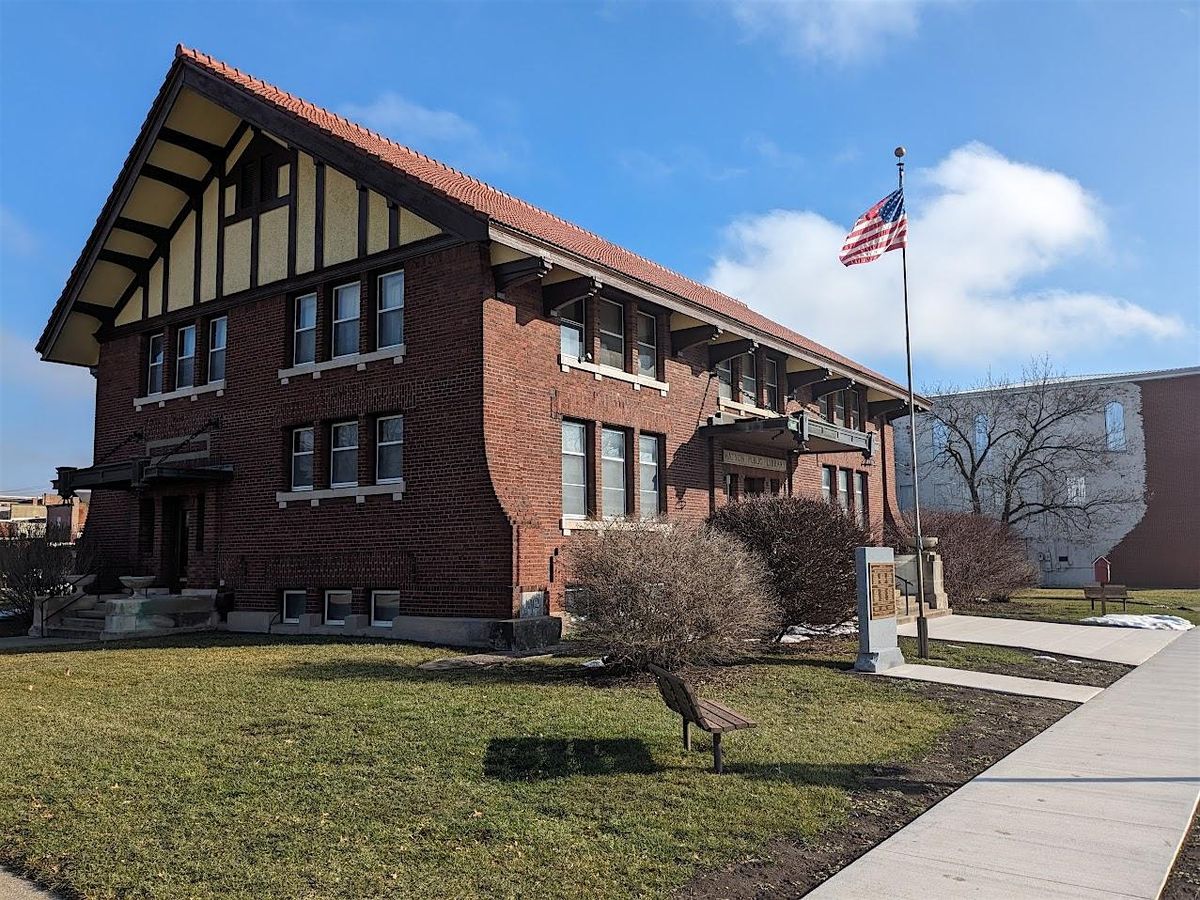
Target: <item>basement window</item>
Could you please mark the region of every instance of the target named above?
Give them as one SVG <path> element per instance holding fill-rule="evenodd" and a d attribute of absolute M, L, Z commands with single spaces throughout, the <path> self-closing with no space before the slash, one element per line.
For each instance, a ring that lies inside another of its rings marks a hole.
<path fill-rule="evenodd" d="M 324 619 L 326 625 L 344 625 L 346 618 L 351 613 L 352 594 L 351 590 L 326 590 L 325 595 L 325 612 Z"/>
<path fill-rule="evenodd" d="M 286 624 L 298 624 L 301 616 L 305 611 L 307 599 L 306 590 L 285 590 L 282 595 L 281 621 Z"/>

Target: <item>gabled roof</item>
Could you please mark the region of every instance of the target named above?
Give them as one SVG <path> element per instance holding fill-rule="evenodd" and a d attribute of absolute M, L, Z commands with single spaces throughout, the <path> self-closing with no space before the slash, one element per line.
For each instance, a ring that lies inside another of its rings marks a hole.
<path fill-rule="evenodd" d="M 800 351 L 803 355 L 868 378 L 894 392 L 904 392 L 895 382 L 756 312 L 745 303 L 681 275 L 481 181 L 204 54 L 179 45 L 176 52 L 176 66 L 194 67 L 336 140 L 357 149 L 462 208 L 464 212 L 502 226 L 552 248 L 556 248 L 656 290 L 664 292 Z M 53 316 L 38 346 L 43 353 L 55 321 Z M 68 300 L 70 282 L 54 313 L 59 316 Z M 135 155 L 132 151 L 117 185 L 126 177 Z M 71 277 L 76 279 L 87 255 L 87 248 Z M 138 141 L 145 140 L 149 118 Z M 99 231 L 105 214 L 96 224 Z M 94 231 L 89 247 L 97 237 Z M 156 104 L 164 98 L 161 91 Z"/>

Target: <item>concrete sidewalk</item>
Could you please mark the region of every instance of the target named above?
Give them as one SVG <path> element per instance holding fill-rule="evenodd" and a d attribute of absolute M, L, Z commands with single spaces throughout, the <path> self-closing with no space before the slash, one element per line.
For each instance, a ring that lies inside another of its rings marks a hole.
<path fill-rule="evenodd" d="M 1019 695 L 1045 698 L 1080 703 L 1087 702 L 1102 692 L 1104 688 L 958 669 L 933 665 L 903 664 L 878 673 L 880 677 L 892 677 L 931 682 Z"/>
<path fill-rule="evenodd" d="M 1107 661 L 1131 665 L 1140 665 L 1183 634 L 1192 633 L 1086 625 L 1076 625 L 1002 618 L 958 615 L 929 619 L 929 635 L 931 639 L 968 643 L 980 643 L 1037 650 L 1055 654 Z M 916 624 L 912 623 L 898 627 L 899 635 L 912 637 L 916 635 Z"/>
<path fill-rule="evenodd" d="M 971 781 L 807 895 L 813 898 L 887 897 L 891 900 L 946 898 L 1157 898 L 1200 801 L 1200 629 L 1186 632 L 1143 665 Z"/>

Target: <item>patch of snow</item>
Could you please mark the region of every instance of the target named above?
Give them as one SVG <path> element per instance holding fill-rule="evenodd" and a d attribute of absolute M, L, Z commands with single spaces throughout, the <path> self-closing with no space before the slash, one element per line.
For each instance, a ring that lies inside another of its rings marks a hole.
<path fill-rule="evenodd" d="M 1195 627 L 1192 623 L 1182 617 L 1159 614 L 1107 614 L 1109 615 L 1088 617 L 1080 621 L 1085 624 L 1157 630 L 1186 631 Z"/>
<path fill-rule="evenodd" d="M 1035 655 L 1031 657 L 1034 659 L 1046 661 L 1057 661 L 1056 657 L 1048 655 Z"/>
<path fill-rule="evenodd" d="M 598 658 L 583 662 L 581 665 L 586 668 L 600 668 L 605 666 L 603 659 Z"/>
<path fill-rule="evenodd" d="M 804 625 L 793 625 L 786 628 L 783 635 L 780 639 L 780 643 L 796 643 L 816 637 L 827 636 L 840 636 L 858 634 L 858 628 L 856 622 L 846 622 L 836 626 L 820 628 Z"/>
<path fill-rule="evenodd" d="M 779 638 L 779 643 L 784 644 L 790 644 L 810 641 L 811 637 L 801 634 L 792 634 L 790 629 Z"/>

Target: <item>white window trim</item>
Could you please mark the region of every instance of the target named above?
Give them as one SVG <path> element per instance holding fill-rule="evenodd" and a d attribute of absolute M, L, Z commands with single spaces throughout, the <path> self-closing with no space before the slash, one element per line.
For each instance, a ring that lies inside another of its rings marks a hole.
<path fill-rule="evenodd" d="M 295 360 L 299 334 L 314 332 L 314 362 L 302 363 L 293 366 L 292 369 L 302 369 L 306 367 L 316 365 L 317 348 L 315 338 L 319 308 L 319 299 L 317 293 L 303 294 L 296 298 L 293 319 L 293 361 Z M 299 323 L 300 302 L 309 298 L 313 299 L 314 321 L 312 326 L 301 328 Z"/>
<path fill-rule="evenodd" d="M 562 456 L 582 457 L 584 464 L 584 505 L 586 511 L 588 496 L 587 484 L 589 472 L 592 466 L 587 449 L 587 427 L 583 423 L 567 420 L 563 424 L 570 424 L 582 428 L 584 432 L 584 450 L 580 453 L 569 453 L 560 449 L 560 506 L 562 502 L 561 465 Z M 587 519 L 586 512 L 582 514 L 563 514 L 563 520 L 582 521 Z"/>
<path fill-rule="evenodd" d="M 661 508 L 663 492 L 662 476 L 664 449 L 664 440 L 662 436 L 655 434 L 645 434 L 639 432 L 637 436 L 638 470 L 637 474 L 638 484 L 639 516 L 643 522 L 661 517 L 663 513 Z M 641 444 L 642 440 L 654 440 L 656 452 L 654 466 L 655 477 L 659 480 L 659 489 L 653 492 L 655 498 L 653 514 L 648 517 L 642 501 L 650 492 L 644 488 L 642 480 L 643 476 L 643 466 L 647 465 L 641 460 Z"/>
<path fill-rule="evenodd" d="M 768 358 L 764 360 L 762 379 L 762 386 L 764 395 L 769 394 L 769 388 L 773 386 L 774 388 L 776 408 L 766 407 L 776 412 L 779 404 L 780 392 L 779 374 L 780 366 L 778 360 L 772 358 Z M 774 369 L 774 378 L 769 380 L 767 372 Z"/>
<path fill-rule="evenodd" d="M 636 374 L 643 378 L 653 377 L 655 381 L 658 373 L 657 335 L 658 323 L 657 317 L 649 313 L 638 311 L 635 315 L 635 323 L 637 327 L 634 337 L 637 354 L 637 362 L 638 370 Z M 648 348 L 654 361 L 654 376 L 648 376 L 641 373 L 640 367 L 641 351 Z M 640 324 L 643 319 L 649 319 L 652 325 L 651 332 L 652 338 L 651 342 L 642 341 Z"/>
<path fill-rule="evenodd" d="M 306 486 L 298 486 L 293 483 L 295 468 L 295 460 L 297 456 L 311 456 L 313 463 L 310 469 L 315 480 L 315 426 L 306 426 L 291 429 L 291 453 L 289 459 L 290 466 L 289 471 L 289 493 L 311 493 L 314 488 L 313 484 Z M 313 450 L 300 452 L 296 452 L 296 434 L 301 431 L 309 431 L 313 433 Z"/>
<path fill-rule="evenodd" d="M 387 359 L 391 359 L 397 365 L 404 361 L 406 349 L 404 343 L 395 346 L 375 351 L 344 356 L 321 362 L 304 364 L 277 370 L 277 376 L 281 384 L 288 384 L 291 378 L 309 375 L 315 380 L 320 378 L 322 373 L 329 370 L 355 366 L 359 372 L 365 370 L 368 363 Z"/>
<path fill-rule="evenodd" d="M 568 372 L 573 369 L 589 373 L 593 375 L 596 381 L 602 381 L 605 377 L 632 384 L 633 390 L 640 390 L 644 387 L 650 389 L 659 391 L 661 396 L 666 397 L 670 387 L 669 383 L 626 372 L 620 369 L 560 355 L 559 360 L 560 367 L 563 372 Z"/>
<path fill-rule="evenodd" d="M 162 395 L 164 386 L 165 369 L 165 333 L 161 332 L 149 337 L 149 349 L 147 365 L 147 397 Z M 151 373 L 156 366 L 160 371 L 160 386 L 158 391 L 150 391 Z M 162 359 L 156 365 L 154 361 L 153 346 L 156 338 L 159 342 Z"/>
<path fill-rule="evenodd" d="M 324 609 L 322 619 L 322 624 L 330 626 L 345 626 L 345 619 L 337 620 L 331 620 L 329 617 L 329 604 L 330 596 L 336 594 L 349 594 L 351 599 L 351 605 L 353 602 L 353 595 L 351 590 L 345 589 L 329 589 L 324 592 Z"/>
<path fill-rule="evenodd" d="M 600 470 L 596 485 L 597 489 L 599 510 L 604 518 L 610 521 L 618 521 L 629 517 L 630 495 L 629 472 L 630 434 L 625 429 L 606 426 L 601 425 L 598 437 L 600 446 Z M 603 514 L 605 495 L 606 490 L 614 490 L 614 488 L 606 488 L 603 477 L 604 462 L 620 462 L 622 469 L 622 480 L 621 489 L 624 496 L 624 503 L 625 511 L 615 516 L 608 516 Z M 618 458 L 605 455 L 603 451 L 605 432 L 620 434 L 622 442 L 622 457 Z"/>
<path fill-rule="evenodd" d="M 375 615 L 376 601 L 377 595 L 384 594 L 393 594 L 399 596 L 400 592 L 397 590 L 379 589 L 381 590 L 372 590 L 370 604 L 370 627 L 384 627 L 388 628 L 392 627 L 394 621 L 388 620 L 377 620 Z"/>
<path fill-rule="evenodd" d="M 619 318 L 621 330 L 620 332 L 607 331 L 602 327 L 599 312 L 603 307 L 597 307 L 596 317 L 597 345 L 601 344 L 603 336 L 619 337 L 621 342 L 621 353 L 623 360 L 627 360 L 627 337 L 625 333 L 625 317 L 626 311 L 624 305 L 601 297 L 597 302 L 617 308 L 620 314 Z M 603 349 L 598 346 L 597 349 L 599 353 Z M 607 368 L 615 368 L 617 367 L 605 366 Z"/>
<path fill-rule="evenodd" d="M 196 375 L 195 367 L 196 361 L 196 326 L 193 324 L 180 327 L 176 334 L 175 387 L 173 392 L 195 387 Z M 192 383 L 188 385 L 179 385 L 180 362 L 184 360 L 191 360 L 192 366 Z M 190 354 L 184 355 L 181 351 L 181 345 L 183 341 L 183 336 L 190 331 L 192 336 L 192 346 Z"/>
<path fill-rule="evenodd" d="M 275 493 L 275 499 L 280 509 L 286 509 L 291 502 L 305 501 L 312 507 L 320 506 L 321 501 L 354 497 L 357 503 L 364 503 L 367 496 L 390 494 L 393 501 L 402 501 L 406 483 L 402 480 L 382 485 L 362 485 L 350 487 L 292 491 L 279 491 Z"/>
<path fill-rule="evenodd" d="M 140 411 L 146 406 L 154 405 L 161 408 L 169 401 L 184 398 L 189 398 L 194 401 L 204 394 L 214 393 L 219 397 L 224 395 L 226 384 L 225 379 L 191 387 L 178 389 L 167 393 L 158 393 L 136 398 L 132 400 L 135 411 Z"/>
<path fill-rule="evenodd" d="M 225 352 L 227 349 L 228 333 L 228 316 L 220 316 L 210 320 L 208 334 L 209 338 L 208 357 L 208 364 L 206 368 L 206 384 L 214 383 L 211 377 L 213 352 Z M 225 321 L 225 342 L 220 347 L 216 347 L 213 342 L 213 335 L 216 323 L 220 321 Z M 216 380 L 224 382 L 224 377 Z"/>
<path fill-rule="evenodd" d="M 289 618 L 286 613 L 287 607 L 287 600 L 289 595 L 299 595 L 303 597 L 306 605 L 307 601 L 307 593 L 305 590 L 293 589 L 283 591 L 281 601 L 281 622 L 284 624 L 299 624 L 300 617 Z"/>
<path fill-rule="evenodd" d="M 351 482 L 334 482 L 333 476 L 336 453 L 343 453 L 353 450 L 355 454 L 356 464 L 360 448 L 359 441 L 359 428 L 357 420 L 344 421 L 331 423 L 329 427 L 330 489 L 353 488 L 358 486 L 357 474 L 358 466 L 355 467 L 355 480 Z M 337 428 L 353 426 L 356 443 L 352 446 L 334 447 L 333 435 Z"/>
<path fill-rule="evenodd" d="M 400 306 L 383 309 L 382 304 L 384 299 L 383 282 L 386 278 L 397 275 L 404 279 L 404 269 L 398 269 L 377 276 L 376 283 L 376 334 L 376 352 L 398 348 L 403 348 L 404 344 L 403 338 L 398 344 L 380 346 L 378 343 L 380 331 L 379 325 L 383 314 L 388 313 L 399 312 L 401 319 L 401 331 L 403 335 L 403 329 L 405 305 L 405 291 L 407 286 L 405 281 L 405 290 L 402 289 Z"/>
<path fill-rule="evenodd" d="M 334 354 L 333 350 L 336 345 L 337 325 L 352 322 L 358 323 L 360 334 L 359 334 L 361 346 L 361 295 L 362 289 L 360 279 L 335 286 L 331 292 L 331 304 L 330 355 L 331 360 L 345 359 L 354 356 L 360 355 L 357 350 L 344 354 Z M 357 311 L 354 317 L 340 319 L 336 318 L 338 294 L 340 290 L 353 286 L 358 286 L 358 294 L 356 307 Z"/>
<path fill-rule="evenodd" d="M 398 441 L 390 441 L 384 442 L 380 440 L 381 426 L 384 421 L 395 419 L 400 419 L 402 424 L 402 436 L 404 433 L 403 414 L 397 414 L 386 416 L 381 416 L 376 421 L 375 461 L 375 484 L 392 484 L 403 483 L 403 474 L 393 478 L 380 478 L 379 473 L 380 446 L 399 446 L 403 448 L 405 443 L 404 436 Z"/>
<path fill-rule="evenodd" d="M 637 520 L 626 518 L 589 518 L 585 519 L 564 517 L 560 521 L 560 529 L 563 535 L 568 535 L 575 531 L 593 531 L 608 528 L 619 528 L 623 529 L 646 528 L 658 530 L 666 530 L 673 527 L 672 523 L 661 519 L 655 520 Z"/>

